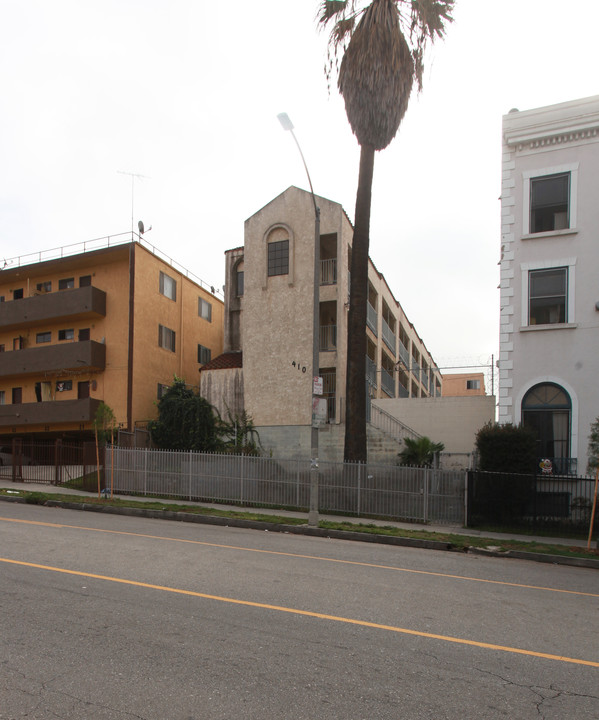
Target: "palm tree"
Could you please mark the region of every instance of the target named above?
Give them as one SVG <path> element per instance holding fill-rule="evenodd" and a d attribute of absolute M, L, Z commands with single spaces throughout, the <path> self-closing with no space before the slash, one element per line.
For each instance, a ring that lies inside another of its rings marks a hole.
<path fill-rule="evenodd" d="M 351 282 L 348 330 L 346 403 L 345 461 L 364 462 L 367 458 L 366 419 L 366 329 L 368 283 L 369 234 L 374 153 L 387 147 L 395 136 L 407 108 L 414 80 L 421 90 L 423 70 L 423 55 L 426 43 L 444 35 L 446 22 L 451 22 L 454 0 L 373 0 L 365 5 L 357 0 L 322 0 L 316 21 L 323 27 L 332 26 L 329 38 L 329 52 L 326 73 L 329 80 L 339 55 L 343 51 L 338 76 L 338 88 L 344 99 L 348 120 L 361 148 L 351 264 Z"/>
<path fill-rule="evenodd" d="M 399 453 L 400 465 L 419 467 L 431 467 L 434 461 L 435 455 L 443 451 L 445 447 L 443 443 L 435 443 L 429 438 L 425 436 L 414 439 L 408 437 L 404 438 L 405 448 Z"/>

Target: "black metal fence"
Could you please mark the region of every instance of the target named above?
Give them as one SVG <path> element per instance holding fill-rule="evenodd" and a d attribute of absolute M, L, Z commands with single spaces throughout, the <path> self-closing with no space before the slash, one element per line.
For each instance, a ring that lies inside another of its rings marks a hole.
<path fill-rule="evenodd" d="M 97 488 L 98 457 L 102 468 L 103 462 L 102 447 L 96 456 L 96 443 L 90 442 L 75 444 L 64 443 L 60 439 L 46 442 L 29 442 L 14 438 L 11 443 L 0 448 L 0 476 L 17 482 L 21 481 L 31 483 L 60 485 L 66 483 L 74 484 L 81 489 L 93 490 Z"/>
<path fill-rule="evenodd" d="M 529 531 L 548 532 L 556 536 L 587 536 L 592 512 L 595 482 L 593 478 L 576 476 L 523 475 L 473 471 L 468 473 L 467 512 L 467 526 L 472 527 L 498 528 L 498 530 L 521 529 Z M 594 526 L 597 533 L 599 513 L 596 509 Z"/>

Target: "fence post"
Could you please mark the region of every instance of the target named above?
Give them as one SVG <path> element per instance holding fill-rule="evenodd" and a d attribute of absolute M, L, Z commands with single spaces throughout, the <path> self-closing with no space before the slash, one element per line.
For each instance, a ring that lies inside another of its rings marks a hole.
<path fill-rule="evenodd" d="M 468 509 L 469 489 L 469 482 L 471 471 L 465 471 L 464 500 L 464 527 L 468 527 L 469 517 Z"/>
<path fill-rule="evenodd" d="M 245 477 L 245 464 L 243 461 L 245 456 L 243 454 L 241 457 L 241 461 L 239 464 L 241 472 L 240 474 L 241 476 L 239 484 L 239 493 L 240 497 L 239 500 L 243 506 L 243 494 L 244 486 L 243 488 Z"/>
<path fill-rule="evenodd" d="M 55 439 L 55 474 L 54 485 L 59 485 L 61 481 L 61 467 L 62 459 L 61 454 L 62 446 L 62 439 Z"/>
<path fill-rule="evenodd" d="M 192 450 L 190 450 L 189 453 L 189 492 L 188 490 L 189 501 L 191 501 L 192 495 L 191 491 L 192 483 Z"/>
<path fill-rule="evenodd" d="M 148 452 L 148 448 L 144 448 L 144 481 L 143 494 L 146 495 L 147 493 L 147 470 Z"/>
<path fill-rule="evenodd" d="M 361 510 L 361 464 L 359 464 L 357 470 L 358 468 L 357 489 L 357 515 L 360 516 Z"/>
<path fill-rule="evenodd" d="M 428 523 L 428 513 L 429 493 L 430 471 L 427 467 L 424 470 L 424 482 L 423 505 L 423 512 L 424 524 Z"/>
<path fill-rule="evenodd" d="M 299 458 L 296 462 L 296 507 L 300 508 L 300 463 Z"/>

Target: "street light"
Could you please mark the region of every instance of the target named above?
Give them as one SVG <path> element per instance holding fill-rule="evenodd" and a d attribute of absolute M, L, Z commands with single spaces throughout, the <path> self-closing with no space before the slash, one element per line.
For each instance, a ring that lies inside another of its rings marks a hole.
<path fill-rule="evenodd" d="M 310 414 L 312 418 L 311 429 L 311 455 L 310 494 L 308 520 L 308 526 L 318 526 L 318 499 L 319 481 L 318 468 L 319 440 L 317 418 L 314 414 L 315 404 L 314 400 L 318 398 L 314 394 L 314 385 L 319 375 L 319 286 L 320 270 L 320 209 L 317 205 L 309 172 L 304 156 L 298 141 L 293 131 L 294 127 L 287 113 L 280 113 L 277 117 L 284 130 L 290 132 L 299 151 L 307 175 L 314 207 L 315 218 L 314 276 L 313 317 L 313 330 L 312 389 L 310 395 Z"/>

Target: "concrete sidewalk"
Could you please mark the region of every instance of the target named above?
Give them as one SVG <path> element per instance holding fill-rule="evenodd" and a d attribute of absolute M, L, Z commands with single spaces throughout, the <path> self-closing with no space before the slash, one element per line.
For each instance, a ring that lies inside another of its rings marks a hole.
<path fill-rule="evenodd" d="M 586 548 L 588 541 L 570 538 L 561 538 L 480 531 L 475 529 L 452 525 L 440 525 L 398 522 L 393 521 L 320 514 L 320 519 L 335 522 L 344 522 L 401 528 L 408 530 L 421 530 L 436 533 L 446 533 L 501 540 L 511 539 L 526 542 L 537 542 L 547 544 Z M 192 502 L 182 499 L 169 499 L 139 496 L 120 495 L 114 494 L 115 498 L 140 502 L 159 502 L 166 506 L 174 504 L 243 512 L 244 510 L 265 515 L 275 515 L 280 517 L 299 518 L 307 518 L 307 513 L 249 506 L 245 507 L 221 504 Z M 10 479 L 0 477 L 0 488 L 17 491 L 52 493 L 80 496 L 93 496 L 96 494 L 82 491 L 45 484 L 26 482 L 14 482 Z M 592 542 L 592 547 L 596 548 L 596 542 Z"/>

